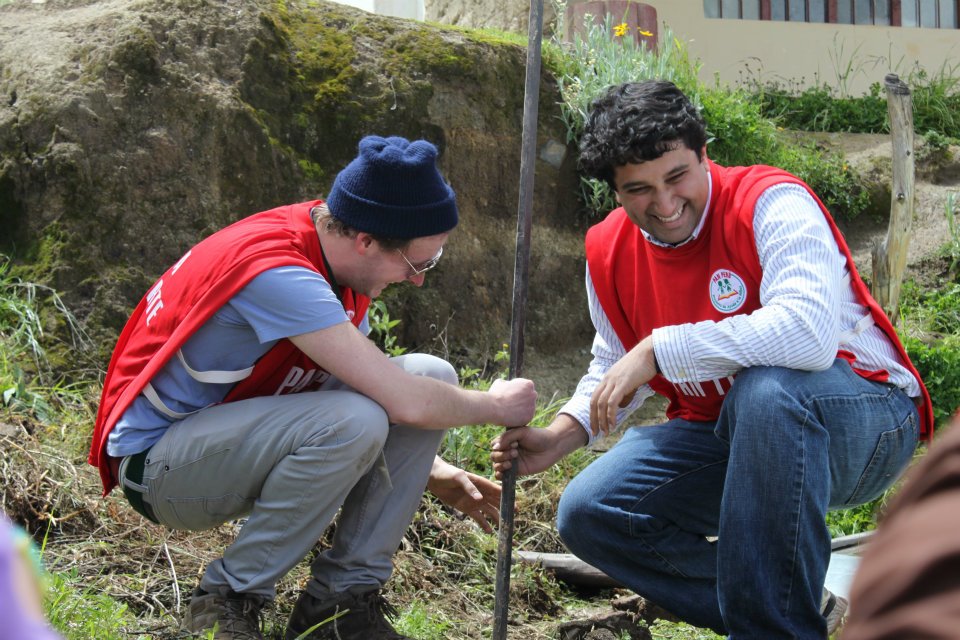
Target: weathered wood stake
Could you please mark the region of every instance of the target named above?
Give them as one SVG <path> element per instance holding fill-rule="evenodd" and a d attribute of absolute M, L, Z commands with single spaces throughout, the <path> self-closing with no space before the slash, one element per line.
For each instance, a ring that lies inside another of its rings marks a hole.
<path fill-rule="evenodd" d="M 884 241 L 875 245 L 872 254 L 873 280 L 871 293 L 895 325 L 898 319 L 898 304 L 902 278 L 905 270 L 914 210 L 914 132 L 911 93 L 907 85 L 895 74 L 888 74 L 885 78 L 885 89 L 887 97 L 892 145 L 892 175 L 891 208 L 887 234 Z"/>
<path fill-rule="evenodd" d="M 536 154 L 543 20 L 543 0 L 530 0 L 528 39 L 522 131 L 517 234 L 511 332 L 509 378 L 521 377 L 524 351 L 524 331 L 529 273 L 530 239 Z M 510 469 L 503 473 L 495 589 L 493 640 L 504 640 L 507 635 L 507 627 L 514 524 L 514 513 L 517 467 L 515 463 Z"/>

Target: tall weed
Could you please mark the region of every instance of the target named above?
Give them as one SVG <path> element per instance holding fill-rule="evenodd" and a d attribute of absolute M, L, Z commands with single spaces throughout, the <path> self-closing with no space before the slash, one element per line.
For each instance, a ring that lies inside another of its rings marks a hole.
<path fill-rule="evenodd" d="M 935 422 L 938 428 L 947 424 L 954 412 L 960 409 L 960 335 L 947 335 L 939 339 L 928 342 L 908 335 L 903 341 L 909 355 L 921 376 L 931 396 Z"/>
<path fill-rule="evenodd" d="M 576 34 L 572 43 L 556 42 L 564 54 L 556 74 L 562 99 L 561 112 L 567 131 L 567 142 L 575 142 L 579 140 L 592 103 L 608 86 L 648 79 L 659 79 L 672 81 L 685 91 L 694 103 L 699 107 L 698 63 L 691 61 L 683 44 L 667 29 L 661 34 L 662 44 L 656 49 L 636 42 L 626 34 L 617 35 L 620 21 L 609 14 L 601 21 L 592 22 L 582 35 Z M 603 215 L 617 205 L 608 184 L 581 177 L 581 195 L 586 208 L 594 215 Z"/>
<path fill-rule="evenodd" d="M 50 349 L 68 354 L 72 363 L 83 362 L 93 351 L 93 345 L 72 313 L 55 290 L 43 285 L 24 281 L 11 273 L 10 261 L 6 256 L 0 255 L 0 392 L 3 405 L 34 416 L 43 421 L 50 421 L 57 411 L 68 408 L 75 410 L 85 405 L 93 380 L 68 381 L 63 372 L 56 370 L 49 360 Z M 46 331 L 47 326 L 54 327 L 57 331 Z"/>
<path fill-rule="evenodd" d="M 841 157 L 812 147 L 786 144 L 778 135 L 776 124 L 767 116 L 755 95 L 746 90 L 719 86 L 705 87 L 698 79 L 700 63 L 690 58 L 685 46 L 668 28 L 663 29 L 659 46 L 654 48 L 625 37 L 613 16 L 607 15 L 603 21 L 595 21 L 580 35 L 575 35 L 573 43 L 557 43 L 564 55 L 556 70 L 562 99 L 561 110 L 566 127 L 568 143 L 579 140 L 592 103 L 609 86 L 626 82 L 659 79 L 674 82 L 701 111 L 707 123 L 709 156 L 718 163 L 729 166 L 759 164 L 778 166 L 793 173 L 808 183 L 838 218 L 853 218 L 867 207 L 868 197 L 858 177 L 848 170 Z M 603 215 L 618 205 L 608 184 L 581 177 L 581 199 L 590 215 Z"/>
<path fill-rule="evenodd" d="M 128 609 L 126 605 L 96 590 L 89 585 L 89 579 L 73 570 L 52 574 L 45 612 L 52 626 L 60 632 L 65 640 L 87 640 L 94 638 L 101 640 L 119 640 L 130 637 L 125 628 L 135 626 L 134 616 Z"/>
<path fill-rule="evenodd" d="M 808 131 L 872 133 L 889 133 L 889 122 L 886 96 L 880 82 L 873 83 L 866 94 L 856 97 L 846 95 L 839 89 L 826 83 L 819 83 L 800 89 L 794 86 L 774 82 L 766 84 L 754 84 L 750 89 L 759 101 L 763 115 L 772 119 L 785 128 Z M 956 75 L 958 68 L 944 66 L 937 74 L 931 75 L 922 69 L 911 74 L 903 80 L 911 89 L 914 129 L 919 134 L 933 132 L 953 140 L 960 139 L 960 81 Z"/>
<path fill-rule="evenodd" d="M 954 278 L 960 273 L 960 223 L 957 219 L 957 193 L 951 192 L 947 194 L 944 205 L 944 209 L 948 224 L 949 238 L 943 249 L 943 251 L 950 261 L 949 272 Z"/>

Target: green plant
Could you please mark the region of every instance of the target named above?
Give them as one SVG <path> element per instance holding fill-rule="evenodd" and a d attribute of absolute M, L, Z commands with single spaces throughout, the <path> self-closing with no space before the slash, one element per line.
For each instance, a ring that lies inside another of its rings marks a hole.
<path fill-rule="evenodd" d="M 882 496 L 868 503 L 847 509 L 832 511 L 827 514 L 826 521 L 832 538 L 856 534 L 872 530 L 876 528 L 878 514 L 882 506 L 887 502 L 889 491 Z"/>
<path fill-rule="evenodd" d="M 873 83 L 865 95 L 854 97 L 847 94 L 845 81 L 839 80 L 833 86 L 821 81 L 808 86 L 797 83 L 764 82 L 753 80 L 747 82 L 748 89 L 758 98 L 762 113 L 789 129 L 809 131 L 883 133 L 889 133 L 887 98 L 880 83 Z M 956 75 L 958 66 L 945 66 L 938 73 L 931 75 L 922 69 L 909 72 L 903 80 L 911 90 L 914 130 L 925 137 L 936 136 L 940 144 L 960 138 L 960 79 Z M 847 73 L 852 73 L 854 63 L 852 59 L 846 62 Z"/>
<path fill-rule="evenodd" d="M 661 620 L 648 627 L 652 640 L 720 640 L 721 636 L 718 636 L 711 631 L 705 629 L 694 627 L 685 623 L 673 623 Z"/>
<path fill-rule="evenodd" d="M 65 383 L 62 373 L 54 371 L 48 359 L 47 345 L 52 344 L 57 348 L 65 349 L 75 357 L 92 351 L 92 344 L 57 292 L 48 287 L 24 281 L 12 274 L 10 262 L 6 256 L 0 255 L 0 395 L 3 405 L 48 421 L 54 413 L 54 405 L 73 404 L 74 394 L 83 392 L 78 385 Z M 55 326 L 59 324 L 64 327 L 70 341 L 63 345 L 58 339 L 44 331 L 45 325 Z"/>
<path fill-rule="evenodd" d="M 391 319 L 389 312 L 384 301 L 380 300 L 372 300 L 368 310 L 368 318 L 372 333 L 378 345 L 390 356 L 395 357 L 406 353 L 406 348 L 397 345 L 397 338 L 392 330 L 400 323 L 400 319 Z"/>
<path fill-rule="evenodd" d="M 564 54 L 557 76 L 562 99 L 561 114 L 567 129 L 567 142 L 578 140 L 589 112 L 591 103 L 609 86 L 625 82 L 652 79 L 670 80 L 686 91 L 693 102 L 699 104 L 697 75 L 700 65 L 691 61 L 682 43 L 666 28 L 662 34 L 662 43 L 656 50 L 644 44 L 638 44 L 628 36 L 609 13 L 602 22 L 591 21 L 589 16 L 585 19 L 590 22 L 583 35 L 576 34 L 572 43 L 557 43 Z M 616 206 L 613 195 L 608 185 L 591 179 L 581 178 L 581 197 L 588 210 L 601 215 Z"/>
<path fill-rule="evenodd" d="M 958 223 L 955 210 L 957 202 L 957 195 L 954 191 L 947 194 L 944 205 L 945 213 L 948 223 L 949 235 L 949 239 L 943 250 L 950 261 L 949 271 L 952 276 L 956 276 L 960 265 L 960 226 Z"/>
<path fill-rule="evenodd" d="M 775 156 L 774 165 L 780 167 L 801 178 L 811 187 L 835 218 L 850 220 L 855 218 L 869 207 L 869 193 L 864 189 L 860 178 L 851 168 L 841 155 L 820 149 L 811 144 L 795 146 L 783 146 Z"/>
<path fill-rule="evenodd" d="M 93 637 L 102 640 L 121 640 L 129 637 L 124 628 L 132 624 L 133 616 L 125 604 L 119 602 L 100 592 L 96 587 L 90 586 L 90 581 L 73 570 L 52 574 L 50 582 L 49 596 L 46 606 L 46 615 L 52 626 L 60 632 L 66 640 L 88 640 Z"/>
<path fill-rule="evenodd" d="M 490 459 L 490 443 L 504 428 L 494 425 L 481 425 L 454 428 L 447 430 L 439 455 L 450 463 L 480 475 L 492 476 L 493 471 Z M 565 399 L 552 398 L 547 403 L 539 403 L 533 419 L 530 424 L 537 427 L 545 427 L 564 403 Z"/>
<path fill-rule="evenodd" d="M 395 626 L 400 633 L 423 640 L 445 640 L 452 630 L 451 622 L 436 612 L 430 610 L 420 601 L 414 601 L 402 614 Z"/>
<path fill-rule="evenodd" d="M 928 343 L 908 335 L 903 341 L 909 356 L 923 379 L 931 397 L 935 421 L 938 427 L 943 426 L 960 406 L 960 335 L 948 335 Z"/>
<path fill-rule="evenodd" d="M 908 326 L 911 333 L 931 336 L 939 333 L 960 335 L 960 283 L 954 283 L 944 286 L 941 290 L 923 291 L 912 281 L 906 281 L 901 290 L 900 315 L 904 326 Z"/>
<path fill-rule="evenodd" d="M 698 80 L 699 62 L 691 61 L 684 46 L 667 28 L 663 31 L 661 44 L 655 49 L 621 35 L 611 16 L 607 15 L 604 23 L 594 22 L 571 44 L 560 44 L 565 57 L 557 72 L 562 99 L 561 111 L 567 130 L 568 142 L 578 140 L 594 100 L 609 86 L 630 81 L 661 79 L 674 82 L 701 111 L 707 123 L 709 140 L 708 153 L 713 160 L 728 166 L 759 164 L 778 166 L 798 176 L 810 185 L 837 218 L 853 218 L 866 208 L 869 198 L 858 177 L 850 171 L 841 157 L 809 145 L 786 144 L 778 135 L 776 124 L 764 110 L 763 101 L 747 90 L 717 86 L 706 89 Z M 581 177 L 581 198 L 590 214 L 601 215 L 617 206 L 613 193 L 606 183 Z M 825 92 L 821 97 L 824 101 L 833 100 Z"/>
<path fill-rule="evenodd" d="M 943 426 L 960 406 L 960 283 L 954 282 L 940 285 L 940 289 L 923 290 L 913 280 L 903 283 L 899 307 L 900 315 L 900 333 L 905 347 L 912 361 L 917 368 L 931 396 L 935 420 L 938 427 Z"/>
<path fill-rule="evenodd" d="M 942 152 L 948 149 L 949 145 L 952 143 L 952 139 L 934 130 L 927 130 L 922 136 L 927 149 L 932 152 Z"/>

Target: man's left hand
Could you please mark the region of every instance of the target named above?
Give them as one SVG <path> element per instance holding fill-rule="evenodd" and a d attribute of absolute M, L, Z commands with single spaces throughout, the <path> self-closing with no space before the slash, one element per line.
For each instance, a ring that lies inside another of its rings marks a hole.
<path fill-rule="evenodd" d="M 652 336 L 647 336 L 609 369 L 593 392 L 590 405 L 590 424 L 593 435 L 606 434 L 617 427 L 617 409 L 627 407 L 640 386 L 650 381 L 657 373 Z"/>
<path fill-rule="evenodd" d="M 446 505 L 465 514 L 477 522 L 484 531 L 492 534 L 494 526 L 499 524 L 499 508 L 501 493 L 500 485 L 483 477 L 465 471 L 447 463 L 436 456 L 427 485 L 428 490 Z"/>

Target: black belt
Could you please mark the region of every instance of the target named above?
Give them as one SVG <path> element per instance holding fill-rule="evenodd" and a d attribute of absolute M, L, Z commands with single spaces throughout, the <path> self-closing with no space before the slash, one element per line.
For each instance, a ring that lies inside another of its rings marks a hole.
<path fill-rule="evenodd" d="M 150 449 L 128 457 L 126 466 L 120 482 L 124 494 L 133 509 L 152 522 L 159 524 L 149 504 L 144 502 L 142 493 L 135 488 L 128 486 L 126 480 L 138 485 L 142 485 L 144 470 L 147 456 Z"/>

